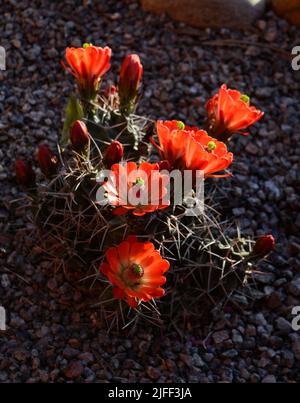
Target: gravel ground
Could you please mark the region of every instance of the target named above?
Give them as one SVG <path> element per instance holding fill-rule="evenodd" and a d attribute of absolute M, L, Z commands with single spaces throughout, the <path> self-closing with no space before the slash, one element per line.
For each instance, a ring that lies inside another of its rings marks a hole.
<path fill-rule="evenodd" d="M 93 10 L 81 7 L 81 1 L 52 2 L 47 0 L 1 0 L 0 44 L 7 50 L 7 70 L 0 73 L 0 167 L 1 191 L 0 208 L 0 304 L 6 308 L 8 316 L 8 331 L 0 333 L 0 382 L 65 382 L 108 382 L 113 381 L 130 382 L 299 382 L 300 332 L 293 331 L 290 324 L 292 307 L 300 304 L 300 270 L 299 249 L 300 205 L 298 167 L 300 154 L 299 109 L 299 73 L 292 70 L 288 57 L 293 46 L 300 45 L 299 29 L 290 26 L 270 12 L 249 31 L 241 32 L 199 30 L 173 22 L 166 17 L 157 17 L 144 13 L 135 1 L 99 0 Z M 209 326 L 183 333 L 181 339 L 175 331 L 150 327 L 137 329 L 130 335 L 125 332 L 107 334 L 89 310 L 80 309 L 82 296 L 64 283 L 62 277 L 51 278 L 48 263 L 27 256 L 20 246 L 29 242 L 22 231 L 23 217 L 11 207 L 11 200 L 22 196 L 14 181 L 13 163 L 16 157 L 32 157 L 39 142 L 46 140 L 54 147 L 62 122 L 62 109 L 72 86 L 72 78 L 64 72 L 59 63 L 66 46 L 80 46 L 84 42 L 109 45 L 114 50 L 112 72 L 116 73 L 121 60 L 127 52 L 139 52 L 144 65 L 144 96 L 138 112 L 151 113 L 152 117 L 177 118 L 195 125 L 204 118 L 204 101 L 224 82 L 249 94 L 256 105 L 266 112 L 266 116 L 252 131 L 251 138 L 237 137 L 232 147 L 236 154 L 233 177 L 222 181 L 228 198 L 224 209 L 233 215 L 247 234 L 273 233 L 278 239 L 277 249 L 264 266 L 263 274 L 255 276 L 257 285 L 252 294 L 256 300 L 239 295 L 239 310 L 233 305 L 228 306 L 224 315 L 216 317 Z M 74 308 L 68 309 L 66 303 L 71 303 Z"/>

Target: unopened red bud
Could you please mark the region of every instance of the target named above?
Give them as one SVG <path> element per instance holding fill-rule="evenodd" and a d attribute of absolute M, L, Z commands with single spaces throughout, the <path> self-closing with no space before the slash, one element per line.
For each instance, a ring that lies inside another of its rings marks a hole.
<path fill-rule="evenodd" d="M 85 123 L 83 121 L 77 120 L 76 120 L 73 125 L 70 132 L 70 138 L 72 145 L 73 149 L 78 152 L 84 151 L 88 145 L 90 140 L 90 136 L 87 128 Z"/>
<path fill-rule="evenodd" d="M 41 170 L 46 177 L 48 177 L 56 173 L 58 166 L 58 160 L 57 156 L 50 150 L 50 148 L 45 144 L 39 146 L 37 159 L 38 159 L 39 166 Z"/>
<path fill-rule="evenodd" d="M 108 97 L 112 96 L 116 95 L 118 91 L 115 85 L 110 85 L 106 87 L 103 91 L 103 94 L 106 98 L 110 98 Z"/>
<path fill-rule="evenodd" d="M 15 164 L 15 168 L 16 176 L 18 183 L 26 187 L 31 187 L 35 186 L 35 174 L 30 163 L 22 160 L 16 160 Z"/>
<path fill-rule="evenodd" d="M 169 161 L 165 160 L 158 162 L 159 170 L 166 170 L 170 172 L 172 169 L 172 167 Z"/>
<path fill-rule="evenodd" d="M 262 257 L 266 256 L 267 255 L 274 249 L 275 245 L 275 240 L 273 236 L 271 235 L 264 235 L 257 239 L 253 249 L 254 254 L 258 255 Z"/>
<path fill-rule="evenodd" d="M 141 81 L 143 72 L 143 67 L 140 61 L 139 55 L 131 54 L 126 56 L 122 64 L 120 73 L 119 86 L 119 93 L 121 105 L 129 107 L 129 104 L 135 101 Z"/>
<path fill-rule="evenodd" d="M 123 146 L 119 141 L 115 140 L 108 147 L 105 152 L 104 156 L 103 161 L 106 167 L 110 168 L 113 164 L 120 162 L 123 156 L 124 152 Z"/>
<path fill-rule="evenodd" d="M 145 132 L 145 136 L 144 134 L 143 141 L 145 142 L 149 142 L 151 137 L 152 137 L 155 131 L 155 126 L 154 122 L 149 122 L 147 126 Z"/>

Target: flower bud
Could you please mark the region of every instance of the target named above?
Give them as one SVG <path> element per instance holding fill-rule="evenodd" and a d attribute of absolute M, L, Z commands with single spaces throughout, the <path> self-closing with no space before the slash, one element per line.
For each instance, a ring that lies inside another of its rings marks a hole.
<path fill-rule="evenodd" d="M 72 145 L 73 149 L 77 152 L 80 152 L 85 150 L 89 143 L 90 137 L 88 130 L 84 122 L 79 120 L 76 120 L 73 124 L 70 133 L 70 138 Z"/>
<path fill-rule="evenodd" d="M 108 86 L 104 89 L 102 93 L 105 98 L 109 99 L 111 97 L 115 96 L 118 92 L 118 91 L 115 85 L 110 85 Z"/>
<path fill-rule="evenodd" d="M 58 166 L 58 160 L 57 156 L 50 150 L 50 148 L 45 144 L 39 146 L 37 159 L 38 159 L 39 166 L 43 174 L 47 177 L 48 177 L 56 173 Z"/>
<path fill-rule="evenodd" d="M 120 162 L 123 156 L 124 152 L 123 146 L 119 141 L 115 140 L 108 147 L 105 152 L 103 159 L 103 161 L 106 167 L 110 168 L 113 164 Z"/>
<path fill-rule="evenodd" d="M 15 168 L 16 176 L 18 183 L 26 187 L 31 187 L 35 186 L 35 174 L 30 163 L 22 160 L 16 160 L 15 164 Z"/>
<path fill-rule="evenodd" d="M 254 254 L 263 257 L 267 255 L 274 249 L 275 245 L 275 240 L 273 236 L 271 235 L 264 235 L 257 239 L 253 249 Z"/>
<path fill-rule="evenodd" d="M 165 160 L 158 162 L 158 166 L 160 171 L 165 170 L 170 172 L 172 169 L 172 167 L 169 161 Z"/>
<path fill-rule="evenodd" d="M 139 56 L 134 54 L 131 54 L 126 56 L 123 62 L 120 73 L 119 86 L 119 92 L 121 107 L 121 109 L 125 110 L 130 113 L 132 111 L 141 81 L 143 69 Z"/>

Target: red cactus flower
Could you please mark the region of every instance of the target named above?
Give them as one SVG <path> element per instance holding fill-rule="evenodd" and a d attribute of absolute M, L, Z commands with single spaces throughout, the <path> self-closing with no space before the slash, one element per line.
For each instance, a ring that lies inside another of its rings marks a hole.
<path fill-rule="evenodd" d="M 46 177 L 48 177 L 56 173 L 58 166 L 58 159 L 57 157 L 50 149 L 46 144 L 39 145 L 37 158 L 38 160 L 39 166 L 41 170 Z"/>
<path fill-rule="evenodd" d="M 66 59 L 70 67 L 68 67 L 62 62 L 64 68 L 74 76 L 76 77 L 80 93 L 84 97 L 88 99 L 93 99 L 96 95 L 99 88 L 102 76 L 108 71 L 110 67 L 111 49 L 108 47 L 103 48 L 94 46 L 90 44 L 84 44 L 82 48 L 66 48 Z"/>
<path fill-rule="evenodd" d="M 77 120 L 73 123 L 70 133 L 70 138 L 72 145 L 73 149 L 78 152 L 80 152 L 84 150 L 88 145 L 90 140 L 90 136 L 86 125 L 83 121 Z"/>
<path fill-rule="evenodd" d="M 218 94 L 216 94 L 207 102 L 206 106 L 209 122 L 209 129 L 213 136 L 222 141 L 225 141 L 229 139 L 233 133 L 240 132 L 261 119 L 265 112 L 258 110 L 253 106 L 250 106 L 250 100 L 248 96 L 243 94 L 236 90 L 227 89 L 227 87 L 224 83 L 220 88 Z"/>
<path fill-rule="evenodd" d="M 114 164 L 120 162 L 123 156 L 124 152 L 123 146 L 119 141 L 115 140 L 107 147 L 104 154 L 103 161 L 104 165 L 109 168 Z"/>
<path fill-rule="evenodd" d="M 139 301 L 147 302 L 155 298 L 159 298 L 164 295 L 164 291 L 161 287 L 166 281 L 164 274 L 169 268 L 169 262 L 162 258 L 158 250 L 155 250 L 154 245 L 150 242 L 139 242 L 135 236 L 130 236 L 116 247 L 109 248 L 106 253 L 106 261 L 100 265 L 100 270 L 109 280 L 114 287 L 113 292 L 115 298 L 120 299 L 124 299 L 133 309 L 137 306 Z"/>
<path fill-rule="evenodd" d="M 257 240 L 254 246 L 253 251 L 255 255 L 260 255 L 258 256 L 263 257 L 269 254 L 275 247 L 275 242 L 276 244 L 274 237 L 271 235 L 264 235 L 257 239 Z"/>
<path fill-rule="evenodd" d="M 107 197 L 110 205 L 116 206 L 113 212 L 114 215 L 123 215 L 130 211 L 137 216 L 141 216 L 147 213 L 153 212 L 159 209 L 164 209 L 169 205 L 169 201 L 164 199 L 168 192 L 167 187 L 169 179 L 167 175 L 160 175 L 158 164 L 151 164 L 147 162 L 141 163 L 139 167 L 133 162 L 129 162 L 124 164 L 114 164 L 111 168 L 113 175 L 108 178 L 108 181 L 102 185 L 107 192 Z"/>
<path fill-rule="evenodd" d="M 30 163 L 20 159 L 15 161 L 15 167 L 16 177 L 19 184 L 26 187 L 31 187 L 35 186 L 35 174 Z"/>
<path fill-rule="evenodd" d="M 159 142 L 159 146 L 155 145 L 159 150 L 162 160 L 167 160 L 173 168 L 184 170 L 203 170 L 205 177 L 212 176 L 216 176 L 214 173 L 228 168 L 233 159 L 233 154 L 228 152 L 225 144 L 209 136 L 207 132 L 186 126 L 181 121 L 158 121 L 156 126 Z"/>
<path fill-rule="evenodd" d="M 131 54 L 126 56 L 121 67 L 119 83 L 119 93 L 121 106 L 126 107 L 130 109 L 135 100 L 137 96 L 142 77 L 143 69 L 139 56 L 134 54 Z"/>

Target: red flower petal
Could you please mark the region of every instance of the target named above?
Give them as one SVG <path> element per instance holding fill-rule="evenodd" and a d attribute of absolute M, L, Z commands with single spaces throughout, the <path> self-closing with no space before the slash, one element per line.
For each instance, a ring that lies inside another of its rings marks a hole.
<path fill-rule="evenodd" d="M 162 275 L 169 269 L 169 262 L 163 259 L 158 251 L 154 249 L 154 245 L 150 242 L 138 242 L 136 236 L 131 236 L 114 248 L 109 248 L 106 254 L 106 262 L 102 263 L 100 269 L 103 274 L 107 276 L 112 285 L 114 285 L 113 294 L 115 298 L 124 299 L 131 307 L 135 308 L 139 302 L 136 299 L 146 302 L 158 297 L 164 295 L 164 291 L 160 286 L 166 282 L 166 278 Z M 140 270 L 137 276 L 133 270 L 134 265 L 140 266 Z"/>

